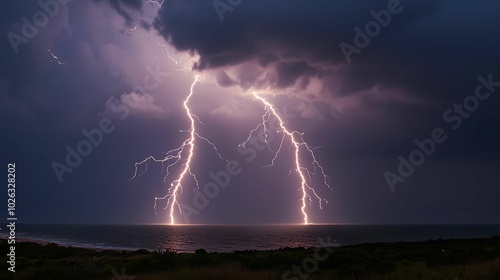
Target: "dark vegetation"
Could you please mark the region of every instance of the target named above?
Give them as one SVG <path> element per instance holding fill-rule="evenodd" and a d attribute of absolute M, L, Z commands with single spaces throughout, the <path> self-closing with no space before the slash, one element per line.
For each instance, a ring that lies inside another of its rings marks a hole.
<path fill-rule="evenodd" d="M 269 251 L 237 251 L 233 253 L 214 253 L 200 249 L 193 253 L 180 253 L 173 251 L 150 252 L 145 250 L 131 252 L 107 251 L 97 251 L 83 248 L 63 247 L 53 244 L 43 245 L 27 242 L 16 243 L 16 273 L 8 272 L 7 254 L 9 246 L 5 240 L 0 240 L 0 279 L 114 279 L 118 280 L 165 279 L 281 279 L 284 272 L 290 270 L 294 265 L 302 267 L 303 260 L 314 255 L 314 248 L 286 248 Z M 410 242 L 365 244 L 332 248 L 332 253 L 323 261 L 317 261 L 317 269 L 302 276 L 291 274 L 286 279 L 321 279 L 479 279 L 500 279 L 500 237 L 487 239 L 453 240 L 438 240 L 409 243 Z M 130 278 L 123 277 L 123 268 Z M 322 248 L 321 255 L 325 254 L 326 250 Z"/>

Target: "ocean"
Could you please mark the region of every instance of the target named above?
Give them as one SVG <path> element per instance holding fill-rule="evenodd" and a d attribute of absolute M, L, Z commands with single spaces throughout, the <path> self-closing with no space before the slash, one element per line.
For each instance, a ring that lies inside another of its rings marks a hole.
<path fill-rule="evenodd" d="M 25 225 L 21 224 L 16 227 L 17 234 L 16 238 L 58 243 L 58 244 L 101 249 L 126 250 L 146 249 L 151 250 L 175 250 L 179 252 L 193 252 L 197 249 L 204 249 L 210 252 L 229 252 L 245 250 L 267 250 L 288 247 L 318 247 L 328 240 L 339 246 L 367 243 L 381 242 L 422 241 L 434 239 L 486 238 L 500 235 L 500 225 L 306 225 L 178 225 L 174 226 L 164 225 Z M 8 236 L 3 229 L 0 235 Z"/>

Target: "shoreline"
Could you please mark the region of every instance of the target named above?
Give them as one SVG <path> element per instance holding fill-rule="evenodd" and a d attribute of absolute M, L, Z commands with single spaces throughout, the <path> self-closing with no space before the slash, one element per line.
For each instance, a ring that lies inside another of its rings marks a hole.
<path fill-rule="evenodd" d="M 233 254 L 236 252 L 266 252 L 287 249 L 295 250 L 296 249 L 304 249 L 308 250 L 310 249 L 330 247 L 333 248 L 338 248 L 358 246 L 374 246 L 378 245 L 383 246 L 399 244 L 415 244 L 429 242 L 442 242 L 465 241 L 492 240 L 500 238 L 497 234 L 489 237 L 479 238 L 474 237 L 468 238 L 440 238 L 415 241 L 403 241 L 381 242 L 368 242 L 356 244 L 347 244 L 343 245 L 338 243 L 333 242 L 330 246 L 302 247 L 286 247 L 263 249 L 248 249 L 228 251 L 209 251 L 206 253 L 225 254 Z M 158 249 L 136 248 L 109 247 L 87 244 L 70 244 L 64 241 L 52 240 L 48 240 L 31 237 L 15 237 L 16 245 L 20 243 L 27 243 L 45 246 L 51 244 L 55 244 L 60 247 L 67 248 L 85 249 L 99 252 L 103 251 L 126 252 L 130 253 L 131 252 L 142 251 L 152 253 L 163 251 L 168 251 L 185 254 L 195 254 L 195 251 L 183 251 L 172 249 Z M 4 240 L 8 240 L 8 236 L 0 235 L 0 241 Z M 198 248 L 204 250 L 204 248 Z"/>
<path fill-rule="evenodd" d="M 29 243 L 36 244 L 44 246 L 51 244 L 55 244 L 60 247 L 69 248 L 86 249 L 100 252 L 101 251 L 115 251 L 119 252 L 124 251 L 133 252 L 131 251 L 142 250 L 140 249 L 125 248 L 111 247 L 107 248 L 103 246 L 95 246 L 88 244 L 73 244 L 75 243 L 70 244 L 66 242 L 54 240 L 50 240 L 40 239 L 32 237 L 16 237 L 16 246 L 20 243 Z M 0 235 L 0 240 L 8 240 L 8 237 L 4 236 L 5 235 Z"/>
<path fill-rule="evenodd" d="M 209 252 L 229 252 L 249 250 L 270 250 L 288 247 L 301 247 L 308 248 L 318 246 L 323 246 L 319 239 L 331 238 L 331 242 L 335 242 L 337 246 L 344 246 L 368 243 L 393 242 L 415 242 L 439 239 L 484 238 L 500 235 L 500 225 L 394 225 L 319 226 L 278 226 L 264 227 L 236 226 L 230 225 L 223 228 L 219 225 L 196 228 L 191 228 L 163 226 L 109 225 L 45 225 L 23 224 L 16 238 L 20 241 L 31 241 L 43 244 L 54 243 L 63 246 L 67 246 L 97 250 L 131 251 L 143 249 L 150 251 L 169 250 L 180 252 L 192 253 L 199 249 L 203 249 Z"/>

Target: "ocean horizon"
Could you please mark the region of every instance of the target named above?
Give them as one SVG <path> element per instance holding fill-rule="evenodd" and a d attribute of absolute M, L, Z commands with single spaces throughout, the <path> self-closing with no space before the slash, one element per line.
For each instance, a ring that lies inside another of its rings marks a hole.
<path fill-rule="evenodd" d="M 454 239 L 487 238 L 500 235 L 500 225 L 451 225 L 428 225 L 346 224 L 293 224 L 215 225 L 167 225 L 153 224 L 131 225 L 112 225 L 96 224 L 92 225 L 76 224 L 18 224 L 16 239 L 54 243 L 66 246 L 70 246 L 109 250 L 134 250 L 145 249 L 150 251 L 165 250 L 173 250 L 179 252 L 193 252 L 198 249 L 204 249 L 209 252 L 229 252 L 249 250 L 270 250 L 288 247 L 321 247 L 327 244 L 337 246 L 353 245 L 366 243 L 411 242 L 441 239 Z M 0 236 L 6 238 L 8 233 L 1 231 Z"/>

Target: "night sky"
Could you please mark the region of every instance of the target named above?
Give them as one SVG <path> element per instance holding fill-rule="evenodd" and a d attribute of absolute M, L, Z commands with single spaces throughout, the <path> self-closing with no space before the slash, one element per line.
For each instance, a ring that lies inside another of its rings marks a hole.
<path fill-rule="evenodd" d="M 160 201 L 155 215 L 154 198 L 164 196 L 182 166 L 173 167 L 165 183 L 161 164 L 149 162 L 149 170 L 133 179 L 135 163 L 178 147 L 188 137 L 189 121 L 182 105 L 197 74 L 201 78 L 188 105 L 204 124 L 196 123 L 197 132 L 214 143 L 223 157 L 238 163 L 241 173 L 230 177 L 230 183 L 188 222 L 198 224 L 301 223 L 299 181 L 289 140 L 285 142 L 273 167 L 261 168 L 273 160 L 272 152 L 252 146 L 246 150 L 237 147 L 262 120 L 265 109 L 252 93 L 257 92 L 279 110 L 289 128 L 303 133 L 303 139 L 313 147 L 334 191 L 329 190 L 316 175 L 311 182 L 318 194 L 330 202 L 319 209 L 317 200 L 307 207 L 311 223 L 415 224 L 420 223 L 500 223 L 500 132 L 500 25 L 498 1 L 406 0 L 357 1 L 289 0 L 166 0 L 161 7 L 145 0 L 5 0 L 0 11 L 0 62 L 1 165 L 6 175 L 8 163 L 16 163 L 16 203 L 19 222 L 34 223 L 131 224 L 169 222 L 168 211 Z M 202 187 L 213 180 L 209 173 L 226 170 L 226 164 L 205 141 L 196 141 L 191 169 Z M 67 154 L 98 129 L 103 136 L 73 168 L 67 164 Z M 187 176 L 179 202 L 192 206 L 194 181 Z M 270 149 L 277 150 L 281 137 L 274 133 Z M 0 204 L 6 208 L 6 181 Z M 304 164 L 311 168 L 309 157 L 301 153 Z M 65 172 L 56 172 L 54 166 L 64 167 Z M 178 223 L 186 222 L 176 213 Z"/>

